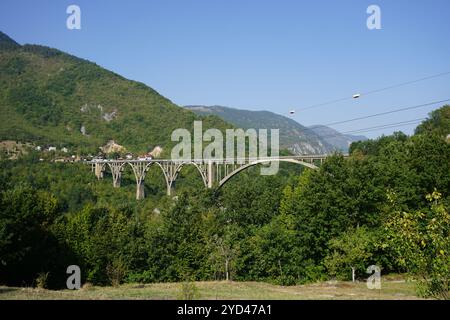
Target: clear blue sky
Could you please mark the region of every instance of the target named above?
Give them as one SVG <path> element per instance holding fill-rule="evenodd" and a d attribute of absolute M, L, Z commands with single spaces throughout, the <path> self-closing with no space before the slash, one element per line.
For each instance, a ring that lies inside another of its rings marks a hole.
<path fill-rule="evenodd" d="M 268 110 L 285 115 L 293 108 L 299 108 L 407 81 L 450 70 L 450 1 L 446 0 L 369 0 L 320 0 L 316 1 L 284 0 L 143 0 L 117 1 L 78 0 L 0 0 L 0 29 L 22 44 L 31 43 L 51 46 L 92 61 L 125 77 L 146 83 L 179 105 L 194 104 L 221 105 L 254 110 Z M 450 75 L 361 98 L 295 113 L 293 118 L 304 125 L 322 124 L 385 111 L 396 108 L 450 98 Z M 339 130 L 344 131 L 425 117 L 434 107 L 428 107 L 407 112 L 335 126 Z M 79 4 L 82 14 L 82 30 L 67 30 L 66 25 L 66 7 L 71 4 Z M 368 30 L 366 26 L 367 8 L 371 3 L 381 7 L 382 30 Z M 370 137 L 391 133 L 393 129 L 364 133 Z M 414 125 L 400 128 L 407 133 L 411 133 Z"/>

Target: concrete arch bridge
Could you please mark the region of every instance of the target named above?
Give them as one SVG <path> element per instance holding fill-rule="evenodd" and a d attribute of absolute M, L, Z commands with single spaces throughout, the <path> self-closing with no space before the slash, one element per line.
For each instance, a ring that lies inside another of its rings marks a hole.
<path fill-rule="evenodd" d="M 221 187 L 234 176 L 240 172 L 250 167 L 260 164 L 268 164 L 274 161 L 281 162 L 287 162 L 296 164 L 313 169 L 317 169 L 329 155 L 307 155 L 301 156 L 266 157 L 262 158 L 240 158 L 230 161 L 226 159 L 174 160 L 161 159 L 143 160 L 97 160 L 85 162 L 91 166 L 93 171 L 98 179 L 102 179 L 107 171 L 110 171 L 113 179 L 113 186 L 119 189 L 123 171 L 129 166 L 132 170 L 134 174 L 136 182 L 136 199 L 140 200 L 145 197 L 144 190 L 144 180 L 148 171 L 152 166 L 156 166 L 161 169 L 165 179 L 167 190 L 167 195 L 171 194 L 172 187 L 183 167 L 190 165 L 194 166 L 199 172 L 206 188 Z"/>

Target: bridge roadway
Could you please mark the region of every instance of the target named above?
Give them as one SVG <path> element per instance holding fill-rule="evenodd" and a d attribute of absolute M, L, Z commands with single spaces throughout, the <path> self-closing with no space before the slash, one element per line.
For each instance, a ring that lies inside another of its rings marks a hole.
<path fill-rule="evenodd" d="M 147 171 L 154 165 L 158 166 L 162 171 L 166 182 L 167 192 L 170 196 L 172 187 L 182 168 L 187 165 L 193 165 L 199 172 L 206 188 L 211 188 L 215 187 L 219 188 L 235 175 L 249 167 L 260 164 L 268 164 L 274 161 L 294 163 L 313 169 L 317 169 L 329 155 L 304 155 L 302 156 L 287 156 L 273 157 L 251 158 L 236 158 L 232 160 L 224 159 L 200 159 L 178 160 L 162 159 L 140 160 L 96 160 L 84 162 L 91 165 L 93 171 L 98 179 L 102 179 L 108 168 L 113 178 L 113 186 L 119 189 L 122 174 L 127 166 L 131 167 L 136 180 L 136 199 L 139 200 L 145 198 L 144 189 L 144 181 Z"/>

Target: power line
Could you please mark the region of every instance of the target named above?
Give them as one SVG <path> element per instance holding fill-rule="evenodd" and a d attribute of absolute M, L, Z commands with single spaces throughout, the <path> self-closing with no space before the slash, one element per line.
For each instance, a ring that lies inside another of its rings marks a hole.
<path fill-rule="evenodd" d="M 397 84 L 386 87 L 381 88 L 365 92 L 360 94 L 360 96 L 365 96 L 376 93 L 404 86 L 423 81 L 443 76 L 450 74 L 450 71 L 446 72 L 432 75 L 418 79 Z M 352 96 L 348 96 L 318 104 L 314 104 L 306 107 L 297 109 L 297 111 L 302 111 L 314 108 L 331 104 L 343 101 L 355 99 L 354 98 L 353 94 Z"/>
<path fill-rule="evenodd" d="M 418 118 L 420 119 L 416 119 L 405 121 L 399 122 L 376 126 L 363 128 L 344 132 L 340 132 L 335 134 L 322 136 L 319 135 L 320 138 L 328 138 L 335 137 L 343 135 L 348 134 L 360 133 L 373 131 L 390 128 L 405 126 L 413 124 L 419 123 L 427 119 L 428 118 Z"/>
<path fill-rule="evenodd" d="M 346 123 L 370 118 L 385 115 L 404 111 L 409 110 L 415 109 L 432 105 L 446 102 L 450 101 L 450 99 L 446 99 L 444 100 L 436 101 L 428 103 L 412 106 L 408 107 L 404 107 L 402 108 L 389 111 L 370 115 L 366 116 L 359 117 L 347 120 L 339 121 L 326 124 L 324 125 L 328 126 Z"/>
<path fill-rule="evenodd" d="M 409 81 L 395 85 L 389 86 L 387 87 L 374 90 L 363 93 L 360 95 L 367 95 L 391 89 L 404 86 L 415 83 L 431 79 L 443 76 L 449 74 L 450 74 L 450 70 L 449 72 L 445 72 L 433 75 L 418 79 L 410 81 Z"/>
<path fill-rule="evenodd" d="M 344 134 L 354 133 L 371 131 L 376 130 L 401 126 L 418 123 L 423 121 L 427 119 L 425 118 L 418 118 L 420 119 L 408 120 L 410 121 L 405 121 L 389 124 L 382 125 L 376 126 L 360 129 L 342 132 Z"/>

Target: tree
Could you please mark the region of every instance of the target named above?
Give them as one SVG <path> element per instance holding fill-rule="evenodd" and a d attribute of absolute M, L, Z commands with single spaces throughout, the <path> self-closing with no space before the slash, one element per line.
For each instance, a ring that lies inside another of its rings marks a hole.
<path fill-rule="evenodd" d="M 432 132 L 442 137 L 447 137 L 450 133 L 450 105 L 446 105 L 431 112 L 428 119 L 424 121 L 416 128 L 415 133 L 418 134 L 430 133 Z"/>
<path fill-rule="evenodd" d="M 147 277 L 153 281 L 176 281 L 190 279 L 204 279 L 208 273 L 207 262 L 209 254 L 205 248 L 207 248 L 205 233 L 203 227 L 204 217 L 199 207 L 195 204 L 189 201 L 188 195 L 183 193 L 178 198 L 161 216 L 160 221 L 153 225 L 147 234 L 146 245 L 148 249 L 148 272 Z"/>
<path fill-rule="evenodd" d="M 7 284 L 18 285 L 27 284 L 32 286 L 39 273 L 52 273 L 49 281 L 53 283 L 63 269 L 60 265 L 61 259 L 66 253 L 63 248 L 59 246 L 51 231 L 51 226 L 57 214 L 57 199 L 48 192 L 33 189 L 28 185 L 18 185 L 14 189 L 3 191 L 0 195 L 0 281 Z"/>
<path fill-rule="evenodd" d="M 346 281 L 349 277 L 350 271 L 351 269 L 351 278 L 353 282 L 355 281 L 357 272 L 364 273 L 369 265 L 373 264 L 373 254 L 376 244 L 376 240 L 375 233 L 370 231 L 367 227 L 361 227 L 354 229 L 349 229 L 338 237 L 331 240 L 329 246 L 332 251 L 325 259 L 325 265 L 328 269 L 330 275 L 335 276 Z"/>
<path fill-rule="evenodd" d="M 222 238 L 216 234 L 211 237 L 209 245 L 211 247 L 210 262 L 213 266 L 216 275 L 225 274 L 225 280 L 228 281 L 232 279 L 232 272 L 234 268 L 235 260 L 239 253 L 239 249 L 238 244 L 234 243 L 231 231 L 227 231 Z"/>
<path fill-rule="evenodd" d="M 435 191 L 426 197 L 430 204 L 429 210 L 419 210 L 411 212 L 395 211 L 387 222 L 385 227 L 388 234 L 388 239 L 389 243 L 395 251 L 398 262 L 406 268 L 410 274 L 419 279 L 419 287 L 421 295 L 444 299 L 450 299 L 450 215 L 442 200 L 441 193 Z"/>
<path fill-rule="evenodd" d="M 299 246 L 298 235 L 295 229 L 294 215 L 287 215 L 281 214 L 273 218 L 271 222 L 256 230 L 254 235 L 246 240 L 247 244 L 244 253 L 247 271 L 251 279 L 267 281 L 272 281 L 284 285 L 291 285 L 304 282 L 316 278 L 317 274 L 307 265 L 309 261 L 302 255 L 303 246 Z"/>
<path fill-rule="evenodd" d="M 376 180 L 376 169 L 369 161 L 354 159 L 346 160 L 341 156 L 337 155 L 327 159 L 317 171 L 305 171 L 294 188 L 288 187 L 285 191 L 280 206 L 280 214 L 292 215 L 304 259 L 312 259 L 318 266 L 328 253 L 328 245 L 330 240 L 336 237 L 350 227 L 354 228 L 365 225 L 370 226 L 376 226 L 380 223 L 378 211 L 378 207 L 383 198 Z"/>

